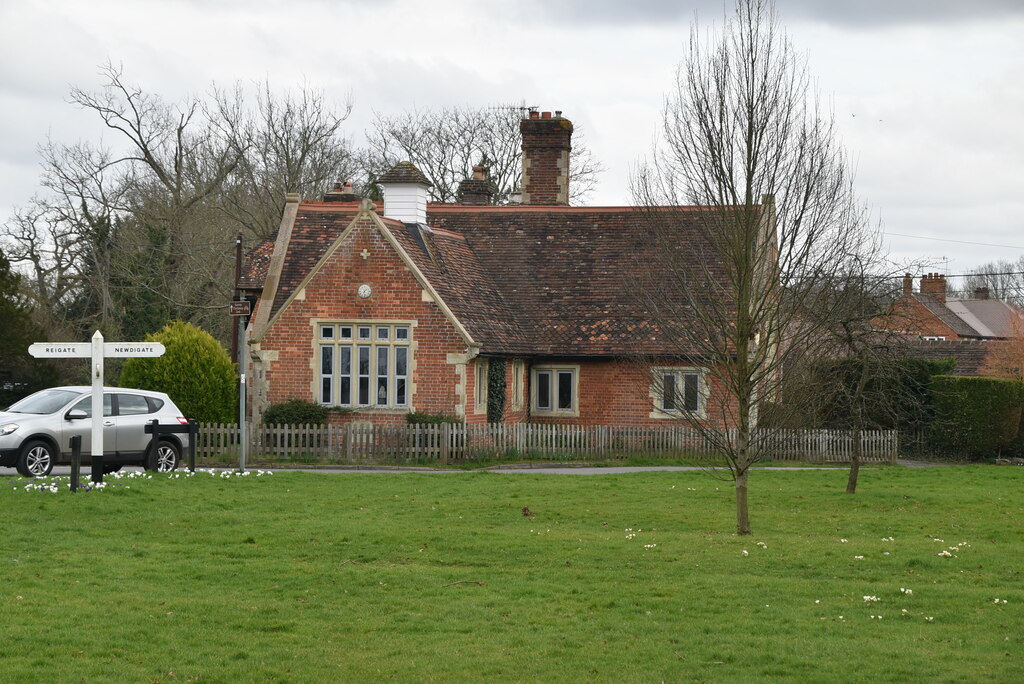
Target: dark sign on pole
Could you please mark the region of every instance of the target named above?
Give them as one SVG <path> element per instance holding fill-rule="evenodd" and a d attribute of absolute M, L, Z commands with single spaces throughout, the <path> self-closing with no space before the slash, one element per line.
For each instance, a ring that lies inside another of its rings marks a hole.
<path fill-rule="evenodd" d="M 247 316 L 251 314 L 251 302 L 248 300 L 229 301 L 229 314 L 233 316 Z"/>

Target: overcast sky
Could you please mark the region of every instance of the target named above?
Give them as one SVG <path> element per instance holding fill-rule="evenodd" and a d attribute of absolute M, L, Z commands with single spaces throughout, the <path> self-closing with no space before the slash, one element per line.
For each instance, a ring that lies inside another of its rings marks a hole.
<path fill-rule="evenodd" d="M 357 143 L 374 112 L 395 113 L 417 106 L 528 104 L 564 112 L 582 131 L 595 156 L 606 168 L 591 204 L 629 204 L 628 174 L 649 151 L 658 131 L 661 108 L 683 54 L 691 21 L 722 24 L 721 0 L 503 0 L 89 0 L 0 0 L 0 218 L 37 192 L 38 144 L 50 136 L 60 141 L 96 140 L 102 131 L 95 116 L 66 104 L 69 87 L 98 88 L 98 66 L 108 60 L 123 64 L 126 80 L 171 100 L 218 85 L 267 79 L 275 89 L 302 83 L 320 89 L 340 106 L 350 95 L 355 105 L 346 130 Z M 932 269 L 956 275 L 987 261 L 1024 256 L 1024 0 L 777 0 L 780 17 L 796 48 L 805 53 L 824 99 L 833 107 L 841 136 L 857 167 L 858 191 L 883 224 L 887 243 L 897 259 L 929 259 Z"/>

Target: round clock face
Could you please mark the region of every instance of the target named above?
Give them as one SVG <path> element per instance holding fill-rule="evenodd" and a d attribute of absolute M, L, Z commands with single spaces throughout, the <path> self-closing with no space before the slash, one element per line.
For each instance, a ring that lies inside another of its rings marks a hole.
<path fill-rule="evenodd" d="M 373 293 L 371 288 L 368 284 L 364 284 L 359 286 L 358 291 L 358 296 L 362 298 L 368 298 Z"/>

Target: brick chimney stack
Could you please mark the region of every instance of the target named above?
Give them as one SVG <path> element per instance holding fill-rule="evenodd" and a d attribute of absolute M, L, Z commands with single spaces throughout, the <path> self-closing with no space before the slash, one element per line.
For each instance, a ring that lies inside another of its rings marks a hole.
<path fill-rule="evenodd" d="M 323 202 L 359 202 L 362 198 L 354 192 L 353 184 L 351 180 L 341 183 L 336 183 L 331 191 L 328 192 L 324 195 Z"/>
<path fill-rule="evenodd" d="M 975 299 L 980 300 L 989 300 L 989 288 L 986 286 L 982 286 L 975 288 Z"/>
<path fill-rule="evenodd" d="M 946 280 L 945 275 L 936 273 L 932 273 L 923 275 L 920 285 L 920 290 L 921 294 L 929 295 L 941 303 L 946 303 Z"/>
<path fill-rule="evenodd" d="M 522 140 L 522 205 L 569 205 L 569 165 L 573 124 L 561 116 L 560 110 L 554 113 L 530 111 L 529 117 L 520 121 Z"/>
<path fill-rule="evenodd" d="M 458 202 L 463 205 L 480 206 L 492 205 L 495 187 L 489 176 L 489 169 L 481 164 L 473 167 L 473 177 L 461 181 L 457 193 Z"/>
<path fill-rule="evenodd" d="M 902 280 L 902 291 L 904 295 L 910 295 L 913 291 L 913 276 L 909 273 L 905 273 L 905 274 Z"/>

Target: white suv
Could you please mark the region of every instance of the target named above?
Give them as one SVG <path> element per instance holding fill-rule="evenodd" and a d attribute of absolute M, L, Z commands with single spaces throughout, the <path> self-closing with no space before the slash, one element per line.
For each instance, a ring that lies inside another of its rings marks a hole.
<path fill-rule="evenodd" d="M 56 462 L 67 463 L 71 458 L 70 438 L 77 435 L 82 436 L 81 451 L 84 463 L 88 463 L 91 444 L 92 388 L 87 386 L 70 386 L 46 389 L 26 397 L 0 413 L 0 466 L 15 466 L 20 474 L 26 477 L 48 476 Z M 174 470 L 178 465 L 182 451 L 188 446 L 188 434 L 162 434 L 156 449 L 149 449 L 153 434 L 145 433 L 145 425 L 156 419 L 163 425 L 186 425 L 188 421 L 166 394 L 152 391 L 105 387 L 103 404 L 104 456 L 104 472 L 114 472 L 124 465 L 141 465 L 148 469 L 163 472 Z"/>

